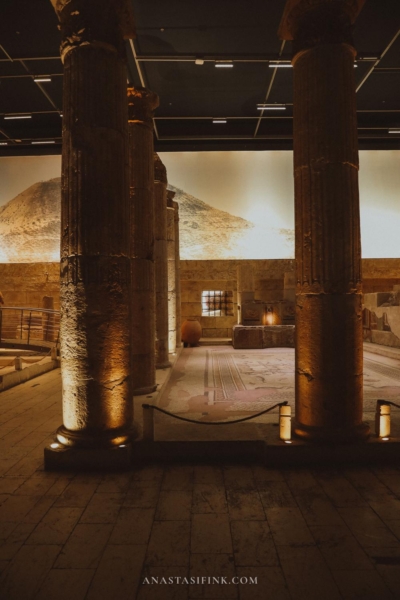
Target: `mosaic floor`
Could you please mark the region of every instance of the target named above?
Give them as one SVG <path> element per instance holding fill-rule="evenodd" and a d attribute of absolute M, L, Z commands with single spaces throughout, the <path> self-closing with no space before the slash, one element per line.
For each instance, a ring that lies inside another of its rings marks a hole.
<path fill-rule="evenodd" d="M 294 407 L 294 349 L 284 348 L 276 348 L 257 350 L 235 350 L 229 346 L 211 347 L 200 347 L 183 349 L 168 385 L 160 400 L 160 406 L 172 412 L 201 420 L 231 420 L 243 415 L 261 411 L 279 402 L 287 401 Z M 400 403 L 400 361 L 365 352 L 364 360 L 364 412 L 375 411 L 376 399 L 385 399 Z"/>

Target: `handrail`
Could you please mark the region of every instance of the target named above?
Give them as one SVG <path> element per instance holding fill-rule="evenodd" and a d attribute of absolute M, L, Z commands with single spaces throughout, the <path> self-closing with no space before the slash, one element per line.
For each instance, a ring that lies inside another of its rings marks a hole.
<path fill-rule="evenodd" d="M 50 309 L 38 307 L 31 307 L 23 306 L 25 307 L 11 306 L 0 306 L 0 310 L 19 310 L 37 312 L 47 312 L 56 314 L 60 314 L 60 311 L 55 309 Z"/>
<path fill-rule="evenodd" d="M 59 340 L 60 314 L 59 310 L 37 307 L 0 306 L 0 341 L 15 342 L 25 345 L 37 345 L 37 342 L 45 342 L 46 346 L 53 345 L 57 345 Z"/>

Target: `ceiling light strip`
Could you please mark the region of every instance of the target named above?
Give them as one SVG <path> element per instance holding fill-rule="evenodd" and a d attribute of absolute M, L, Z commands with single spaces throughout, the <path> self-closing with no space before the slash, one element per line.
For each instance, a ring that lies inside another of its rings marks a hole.
<path fill-rule="evenodd" d="M 277 105 L 271 104 L 258 104 L 257 106 L 257 110 L 286 110 L 286 105 L 282 105 L 276 104 Z"/>
<path fill-rule="evenodd" d="M 23 119 L 31 119 L 33 115 L 29 114 L 20 114 L 12 115 L 8 114 L 4 116 L 5 121 L 6 120 Z"/>

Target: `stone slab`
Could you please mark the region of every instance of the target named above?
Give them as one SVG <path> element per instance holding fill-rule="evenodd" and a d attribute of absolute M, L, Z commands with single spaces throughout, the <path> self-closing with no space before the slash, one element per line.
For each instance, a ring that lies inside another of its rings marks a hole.
<path fill-rule="evenodd" d="M 288 347 L 293 348 L 295 345 L 294 339 L 295 325 L 260 326 L 245 326 L 237 325 L 233 327 L 233 347 L 236 349 L 256 349 L 276 347 Z"/>

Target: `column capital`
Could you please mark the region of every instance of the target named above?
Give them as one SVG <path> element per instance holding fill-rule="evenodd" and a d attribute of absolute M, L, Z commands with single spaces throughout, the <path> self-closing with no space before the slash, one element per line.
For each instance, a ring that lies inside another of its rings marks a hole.
<path fill-rule="evenodd" d="M 76 47 L 83 45 L 95 45 L 104 47 L 124 55 L 124 45 L 122 40 L 136 37 L 132 7 L 129 0 L 50 0 L 59 19 L 62 38 L 60 51 L 62 60 L 66 53 Z"/>
<path fill-rule="evenodd" d="M 162 183 L 167 184 L 167 173 L 166 168 L 162 162 L 158 154 L 155 151 L 154 156 L 154 180 Z"/>
<path fill-rule="evenodd" d="M 128 102 L 128 122 L 141 123 L 150 126 L 148 127 L 153 128 L 153 112 L 159 105 L 159 98 L 157 94 L 143 87 L 134 88 L 130 86 L 127 90 Z"/>
<path fill-rule="evenodd" d="M 332 43 L 347 43 L 352 45 L 352 26 L 364 4 L 365 0 L 287 0 L 278 31 L 278 35 L 281 39 L 294 41 L 293 48 L 293 55 L 302 50 L 308 49 L 321 44 Z"/>
<path fill-rule="evenodd" d="M 172 208 L 174 208 L 174 204 L 173 198 L 174 198 L 176 194 L 174 191 L 167 189 L 167 207 Z"/>

